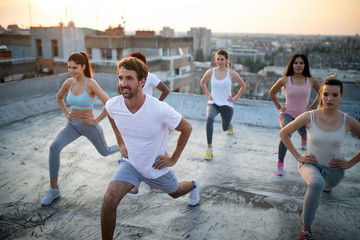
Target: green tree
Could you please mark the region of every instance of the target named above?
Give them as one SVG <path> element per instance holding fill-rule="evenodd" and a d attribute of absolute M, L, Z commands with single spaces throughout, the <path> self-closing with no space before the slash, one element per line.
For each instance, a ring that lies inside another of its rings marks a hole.
<path fill-rule="evenodd" d="M 203 62 L 204 60 L 204 58 L 203 49 L 199 49 L 196 51 L 195 60 L 196 61 L 198 61 Z"/>

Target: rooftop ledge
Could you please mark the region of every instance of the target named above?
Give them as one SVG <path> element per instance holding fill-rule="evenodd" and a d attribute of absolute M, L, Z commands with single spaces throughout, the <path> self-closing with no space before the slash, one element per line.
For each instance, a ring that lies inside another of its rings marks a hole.
<path fill-rule="evenodd" d="M 187 197 L 173 199 L 165 194 L 151 193 L 145 184 L 141 184 L 139 194 L 125 196 L 117 209 L 114 239 L 153 239 L 162 240 L 195 239 L 298 239 L 301 231 L 301 214 L 306 185 L 298 172 L 296 160 L 288 153 L 285 159 L 285 176 L 279 177 L 274 174 L 277 160 L 277 148 L 279 140 L 278 113 L 271 102 L 240 100 L 234 111 L 234 134 L 230 136 L 223 132 L 219 122 L 215 122 L 213 143 L 214 157 L 211 161 L 205 161 L 203 157 L 206 148 L 205 117 L 207 99 L 203 96 L 180 94 L 171 94 L 165 100 L 186 117 L 192 125 L 192 134 L 178 162 L 173 168 L 179 181 L 198 179 L 200 183 L 200 205 L 191 208 L 187 206 Z M 1 239 L 79 239 L 94 240 L 101 239 L 100 226 L 100 213 L 104 195 L 109 182 L 118 165 L 119 153 L 103 158 L 85 137 L 81 137 L 63 149 L 61 156 L 59 179 L 61 197 L 48 207 L 41 207 L 40 202 L 47 192 L 49 186 L 48 167 L 48 157 L 50 144 L 67 121 L 56 104 L 55 95 L 67 75 L 14 82 L 0 86 L 1 111 L 0 140 L 0 195 Z M 359 231 L 360 207 L 358 203 L 360 196 L 359 164 L 346 171 L 343 181 L 329 193 L 323 194 L 313 227 L 314 239 L 357 239 Z M 347 160 L 359 150 L 359 140 L 348 133 L 344 145 L 344 156 Z M 109 123 L 106 119 L 100 122 L 108 145 L 116 144 L 116 139 Z M 169 131 L 167 152 L 172 153 L 178 136 L 178 131 Z M 117 80 L 98 81 L 110 96 L 118 95 L 112 90 Z M 296 147 L 300 146 L 300 136 L 295 132 L 292 137 Z M 101 112 L 103 106 L 97 101 L 95 116 Z M 102 78 L 98 74 L 95 79 Z"/>

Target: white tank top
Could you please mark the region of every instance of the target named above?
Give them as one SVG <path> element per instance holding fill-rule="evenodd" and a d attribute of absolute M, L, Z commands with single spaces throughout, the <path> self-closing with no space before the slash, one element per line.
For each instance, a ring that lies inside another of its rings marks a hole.
<path fill-rule="evenodd" d="M 345 125 L 347 115 L 348 114 L 344 113 L 343 123 L 341 127 L 335 131 L 331 132 L 324 131 L 318 128 L 315 122 L 314 116 L 314 112 L 310 110 L 311 126 L 307 129 L 308 145 L 308 152 L 313 155 L 314 155 L 319 165 L 328 167 L 331 160 L 335 158 L 342 158 L 342 144 L 344 140 L 346 134 Z"/>
<path fill-rule="evenodd" d="M 209 100 L 207 104 L 215 104 L 219 106 L 223 106 L 226 105 L 232 107 L 233 107 L 233 103 L 228 101 L 228 98 L 232 96 L 231 91 L 231 84 L 230 69 L 228 69 L 225 79 L 220 80 L 216 79 L 215 74 L 216 68 L 213 68 L 213 70 L 211 80 L 211 93 L 213 100 Z"/>

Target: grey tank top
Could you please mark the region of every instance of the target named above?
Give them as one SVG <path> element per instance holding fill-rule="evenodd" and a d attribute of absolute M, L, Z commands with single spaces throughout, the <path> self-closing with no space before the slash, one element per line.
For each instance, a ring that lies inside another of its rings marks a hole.
<path fill-rule="evenodd" d="M 344 113 L 343 123 L 340 128 L 335 131 L 331 132 L 324 131 L 318 128 L 315 122 L 314 116 L 314 112 L 310 110 L 311 124 L 307 130 L 308 142 L 308 152 L 313 155 L 314 155 L 319 165 L 326 166 L 328 167 L 331 160 L 335 158 L 342 158 L 342 144 L 344 140 L 346 133 L 345 124 L 347 115 L 348 114 Z"/>

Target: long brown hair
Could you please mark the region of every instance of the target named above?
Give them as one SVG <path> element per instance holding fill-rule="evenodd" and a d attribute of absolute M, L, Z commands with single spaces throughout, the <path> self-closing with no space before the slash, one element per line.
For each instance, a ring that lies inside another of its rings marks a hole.
<path fill-rule="evenodd" d="M 294 75 L 294 72 L 293 65 L 295 61 L 298 57 L 302 58 L 304 62 L 304 69 L 302 74 L 306 77 L 311 77 L 310 68 L 308 59 L 306 55 L 301 53 L 296 53 L 298 54 L 293 55 L 290 60 L 285 71 L 285 76 L 290 76 Z"/>

